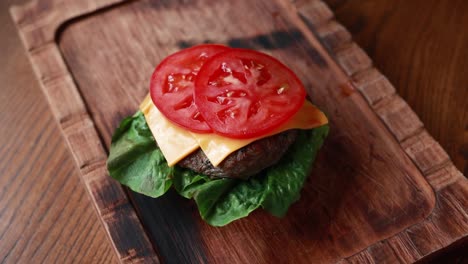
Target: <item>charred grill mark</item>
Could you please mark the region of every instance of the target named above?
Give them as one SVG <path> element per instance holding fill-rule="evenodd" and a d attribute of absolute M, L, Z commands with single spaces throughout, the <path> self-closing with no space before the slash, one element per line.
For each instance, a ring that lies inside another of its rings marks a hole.
<path fill-rule="evenodd" d="M 314 63 L 323 68 L 327 67 L 328 65 L 326 61 L 317 50 L 306 41 L 303 34 L 298 30 L 292 30 L 288 31 L 273 31 L 269 33 L 256 35 L 257 36 L 238 38 L 232 38 L 226 41 L 227 45 L 234 48 L 261 49 L 272 50 L 283 49 L 295 46 L 301 46 Z M 220 43 L 217 41 L 207 39 L 201 43 L 190 40 L 182 40 L 177 43 L 177 46 L 181 49 L 188 48 L 197 44 Z"/>
<path fill-rule="evenodd" d="M 268 34 L 261 34 L 256 36 L 243 38 L 233 38 L 228 41 L 228 45 L 232 47 L 239 48 L 249 48 L 253 49 L 257 48 L 261 48 L 269 50 L 286 48 L 292 45 L 296 42 L 303 41 L 304 37 L 300 31 L 295 30 L 293 31 L 274 31 Z"/>

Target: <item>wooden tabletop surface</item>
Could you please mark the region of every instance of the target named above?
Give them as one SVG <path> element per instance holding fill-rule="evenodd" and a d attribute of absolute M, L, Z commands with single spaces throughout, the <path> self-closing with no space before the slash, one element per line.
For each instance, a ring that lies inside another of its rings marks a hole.
<path fill-rule="evenodd" d="M 72 159 L 30 65 L 8 12 L 8 5 L 26 2 L 23 0 L 8 0 L 0 2 L 0 91 L 0 197 L 0 263 L 56 262 L 61 263 L 77 262 L 82 263 L 115 262 L 114 252 L 88 198 Z M 427 129 L 447 151 L 457 167 L 467 176 L 468 136 L 468 102 L 468 31 L 465 27 L 468 23 L 468 2 L 463 0 L 446 1 L 428 0 L 399 1 L 391 0 L 326 0 L 339 20 L 348 28 L 355 39 L 373 59 L 375 66 L 384 73 L 425 124 Z"/>

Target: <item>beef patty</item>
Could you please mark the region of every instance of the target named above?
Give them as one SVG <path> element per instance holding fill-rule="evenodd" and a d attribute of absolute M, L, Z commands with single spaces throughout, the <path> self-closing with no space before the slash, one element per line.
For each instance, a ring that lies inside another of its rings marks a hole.
<path fill-rule="evenodd" d="M 297 130 L 289 130 L 284 132 L 258 140 L 232 153 L 222 162 L 216 167 L 213 166 L 201 149 L 196 151 L 179 162 L 178 165 L 206 175 L 212 178 L 220 177 L 239 178 L 245 179 L 278 162 L 295 140 L 297 135 Z"/>

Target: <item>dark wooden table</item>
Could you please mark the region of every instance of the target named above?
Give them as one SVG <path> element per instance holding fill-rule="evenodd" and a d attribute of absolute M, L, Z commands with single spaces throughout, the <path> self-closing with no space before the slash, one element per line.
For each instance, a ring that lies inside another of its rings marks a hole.
<path fill-rule="evenodd" d="M 9 5 L 24 2 L 17 0 L 0 1 L 0 59 L 1 63 L 0 78 L 0 186 L 0 263 L 52 262 L 67 263 L 116 262 L 112 248 L 88 198 L 70 154 L 33 73 L 15 29 L 7 11 Z M 339 20 L 350 30 L 356 40 L 372 58 L 375 64 L 395 86 L 400 94 L 413 108 L 425 124 L 428 130 L 448 152 L 457 167 L 466 175 L 468 171 L 467 165 L 468 145 L 467 131 L 468 121 L 468 33 L 466 27 L 468 23 L 468 2 L 462 0 L 454 1 L 421 0 L 405 1 L 385 0 L 361 1 L 327 0 Z M 459 260 L 462 250 L 457 250 L 453 255 Z"/>

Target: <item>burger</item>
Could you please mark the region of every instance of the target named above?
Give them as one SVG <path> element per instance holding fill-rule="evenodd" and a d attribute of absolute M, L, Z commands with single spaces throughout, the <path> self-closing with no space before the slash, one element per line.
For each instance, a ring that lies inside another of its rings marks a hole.
<path fill-rule="evenodd" d="M 110 176 L 136 192 L 156 198 L 167 192 L 172 186 L 183 197 L 195 200 L 201 217 L 210 225 L 222 226 L 243 217 L 260 207 L 275 216 L 281 217 L 285 215 L 290 205 L 299 199 L 300 192 L 309 173 L 315 156 L 328 133 L 328 121 L 325 115 L 309 101 L 303 85 L 297 76 L 285 65 L 271 56 L 254 50 L 230 48 L 222 45 L 204 44 L 179 51 L 165 58 L 156 68 L 151 77 L 149 94 L 142 102 L 138 111 L 134 115 L 124 119 L 113 135 L 107 165 Z"/>

